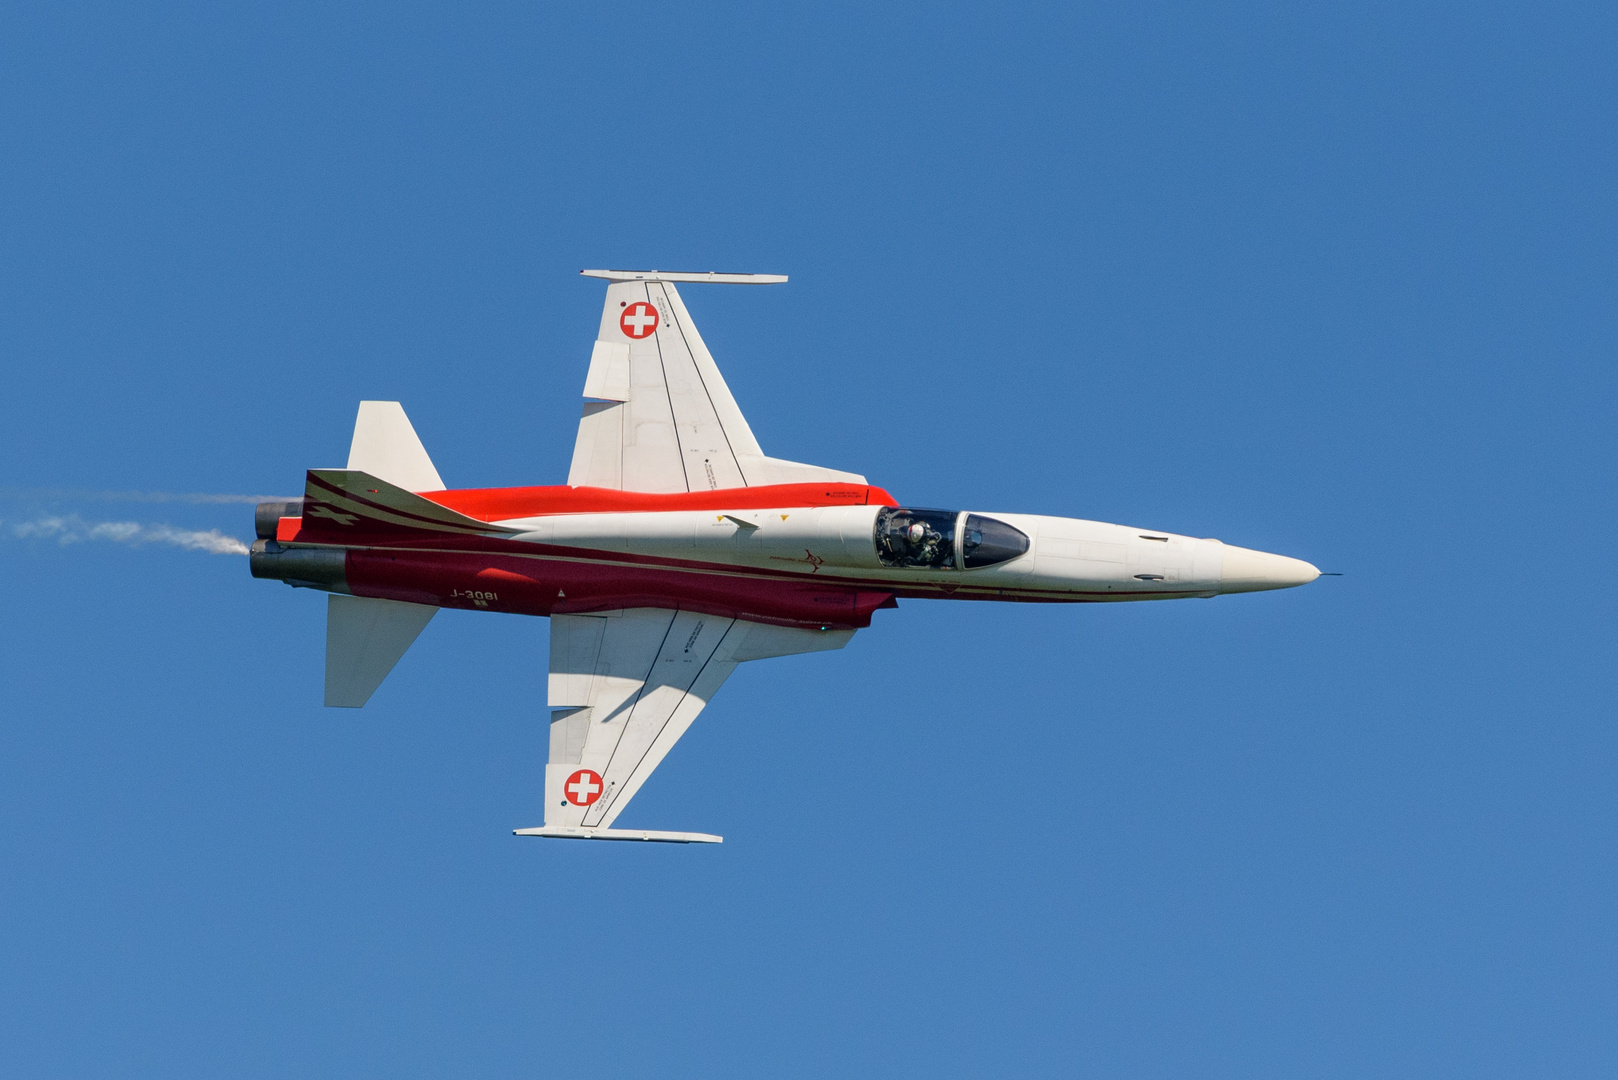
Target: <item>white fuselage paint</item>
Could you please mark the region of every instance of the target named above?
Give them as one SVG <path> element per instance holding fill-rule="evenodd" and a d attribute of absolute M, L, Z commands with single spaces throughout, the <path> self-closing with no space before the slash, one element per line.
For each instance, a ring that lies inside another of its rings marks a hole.
<path fill-rule="evenodd" d="M 1001 598 L 1135 600 L 1195 597 L 1289 587 L 1315 580 L 1319 571 L 1304 561 L 1180 535 L 1086 520 L 1012 513 L 983 513 L 1017 528 L 1029 537 L 1029 551 L 1003 563 L 975 569 L 921 569 L 888 567 L 879 560 L 874 539 L 877 506 L 552 515 L 503 521 L 497 524 L 522 531 L 513 540 L 558 547 L 571 547 L 745 571 L 757 570 L 881 587 L 954 587 L 965 593 L 989 592 Z"/>

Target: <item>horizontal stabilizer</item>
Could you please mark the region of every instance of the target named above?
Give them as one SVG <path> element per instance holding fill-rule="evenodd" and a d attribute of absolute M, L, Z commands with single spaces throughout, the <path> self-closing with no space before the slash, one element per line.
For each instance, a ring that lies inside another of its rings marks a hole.
<path fill-rule="evenodd" d="M 514 835 L 554 838 L 683 843 L 722 843 L 722 837 L 706 833 L 659 831 L 606 828 L 580 828 L 547 827 L 514 830 Z"/>
<path fill-rule="evenodd" d="M 471 535 L 507 534 L 515 531 L 464 515 L 363 471 L 320 469 L 308 471 L 301 528 L 317 532 L 425 532 Z"/>
<path fill-rule="evenodd" d="M 326 707 L 360 708 L 365 704 L 439 609 L 435 607 L 384 599 L 333 595 L 328 598 L 325 698 Z"/>

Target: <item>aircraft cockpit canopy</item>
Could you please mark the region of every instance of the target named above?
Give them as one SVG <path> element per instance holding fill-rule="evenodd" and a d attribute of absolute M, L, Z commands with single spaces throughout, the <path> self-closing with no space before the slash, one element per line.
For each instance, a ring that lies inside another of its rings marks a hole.
<path fill-rule="evenodd" d="M 1007 561 L 1026 552 L 1030 546 L 1028 536 L 1006 522 L 980 515 L 934 509 L 885 507 L 877 513 L 875 539 L 879 560 L 888 567 L 942 570 L 973 569 Z"/>

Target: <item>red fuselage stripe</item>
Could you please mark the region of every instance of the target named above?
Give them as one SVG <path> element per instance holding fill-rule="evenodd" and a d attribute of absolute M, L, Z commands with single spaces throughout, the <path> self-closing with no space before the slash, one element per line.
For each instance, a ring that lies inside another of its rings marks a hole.
<path fill-rule="evenodd" d="M 588 487 L 552 486 L 446 490 L 420 493 L 422 497 L 467 516 L 485 521 L 563 514 L 714 510 L 735 510 L 860 505 L 898 505 L 891 494 L 876 486 L 847 484 L 788 484 L 674 493 L 647 493 Z"/>

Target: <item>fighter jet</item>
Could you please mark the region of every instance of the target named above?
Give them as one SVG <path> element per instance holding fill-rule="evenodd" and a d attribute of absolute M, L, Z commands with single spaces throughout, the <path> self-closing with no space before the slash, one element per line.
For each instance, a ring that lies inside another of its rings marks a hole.
<path fill-rule="evenodd" d="M 543 826 L 516 830 L 523 837 L 719 843 L 712 834 L 616 828 L 614 822 L 739 663 L 843 647 L 878 612 L 908 598 L 1065 603 L 1186 599 L 1292 587 L 1315 580 L 1320 571 L 1301 560 L 1158 530 L 1025 513 L 909 507 L 859 474 L 766 456 L 675 289 L 677 283 L 778 284 L 784 276 L 585 270 L 610 283 L 582 394 L 585 398 L 566 486 L 447 489 L 399 402 L 361 401 L 346 467 L 309 470 L 303 499 L 258 505 L 251 574 L 327 593 L 325 705 L 361 708 L 441 607 L 549 617 L 549 744 Z"/>

